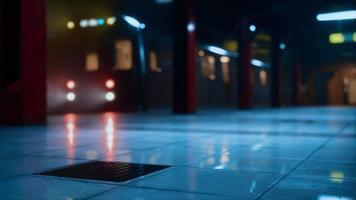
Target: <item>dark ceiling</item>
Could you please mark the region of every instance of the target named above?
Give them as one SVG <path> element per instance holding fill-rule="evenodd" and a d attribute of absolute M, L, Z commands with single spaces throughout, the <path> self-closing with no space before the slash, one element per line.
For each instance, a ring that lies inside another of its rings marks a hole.
<path fill-rule="evenodd" d="M 226 38 L 234 38 L 237 36 L 236 29 L 236 21 L 238 14 L 244 13 L 251 17 L 258 30 L 269 32 L 277 27 L 286 43 L 298 43 L 303 45 L 304 50 L 308 51 L 316 51 L 320 54 L 332 56 L 338 55 L 349 57 L 356 57 L 356 47 L 355 43 L 339 45 L 329 45 L 328 40 L 328 34 L 335 32 L 356 32 L 356 20 L 321 22 L 317 21 L 315 17 L 318 13 L 356 9 L 356 0 L 248 0 L 194 0 L 194 8 L 198 33 L 198 40 L 211 41 L 220 41 Z M 159 29 L 160 31 L 170 33 L 172 29 L 172 3 L 159 4 L 154 0 L 78 0 L 74 1 L 70 0 L 48 0 L 49 4 L 49 11 L 55 13 L 68 15 L 73 18 L 78 15 L 89 17 L 94 17 L 100 15 L 122 13 L 134 16 L 146 23 L 148 29 Z"/>

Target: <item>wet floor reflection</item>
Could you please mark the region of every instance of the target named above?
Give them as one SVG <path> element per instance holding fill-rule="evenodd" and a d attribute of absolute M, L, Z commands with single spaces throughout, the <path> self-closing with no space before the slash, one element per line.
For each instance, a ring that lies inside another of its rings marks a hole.
<path fill-rule="evenodd" d="M 114 148 L 115 142 L 114 144 L 115 127 L 114 123 L 115 119 L 115 114 L 113 113 L 106 113 L 102 116 L 104 117 L 105 129 L 106 147 L 106 159 L 109 161 L 113 161 L 114 159 Z"/>
<path fill-rule="evenodd" d="M 67 151 L 68 157 L 74 157 L 75 152 L 76 134 L 76 122 L 77 116 L 74 114 L 68 114 L 63 118 L 65 119 L 66 135 Z"/>

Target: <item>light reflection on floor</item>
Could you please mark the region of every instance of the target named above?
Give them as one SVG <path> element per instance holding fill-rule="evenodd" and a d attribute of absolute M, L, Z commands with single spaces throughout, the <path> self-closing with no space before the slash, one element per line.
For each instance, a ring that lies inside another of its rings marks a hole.
<path fill-rule="evenodd" d="M 116 199 L 173 200 L 254 199 L 271 200 L 278 199 L 349 200 L 356 199 L 356 108 L 290 108 L 288 109 L 243 111 L 221 110 L 205 110 L 191 116 L 176 116 L 163 112 L 153 112 L 149 114 L 121 114 L 109 113 L 94 115 L 81 115 L 71 114 L 49 118 L 49 127 L 0 127 L 0 199 Z M 116 161 L 155 164 L 172 165 L 172 168 L 122 184 L 38 176 L 32 173 L 90 160 Z"/>

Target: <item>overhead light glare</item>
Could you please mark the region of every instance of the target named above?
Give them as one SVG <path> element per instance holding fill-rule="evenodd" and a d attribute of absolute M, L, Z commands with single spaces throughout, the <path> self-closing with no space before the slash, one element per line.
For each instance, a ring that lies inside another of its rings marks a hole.
<path fill-rule="evenodd" d="M 195 30 L 195 26 L 194 22 L 189 22 L 187 26 L 188 33 L 189 32 L 194 32 Z"/>
<path fill-rule="evenodd" d="M 227 55 L 228 53 L 229 52 L 224 49 L 214 46 L 208 46 L 207 49 L 212 52 L 220 55 Z"/>
<path fill-rule="evenodd" d="M 351 10 L 347 11 L 344 11 L 334 12 L 318 14 L 316 17 L 317 20 L 320 21 L 326 21 L 343 20 L 349 20 L 356 19 L 356 10 Z"/>
<path fill-rule="evenodd" d="M 255 25 L 250 25 L 249 29 L 250 29 L 251 32 L 255 32 L 257 28 L 256 27 Z"/>
<path fill-rule="evenodd" d="M 256 66 L 259 67 L 263 67 L 264 65 L 265 64 L 261 61 L 256 59 L 252 59 L 251 62 L 251 64 Z"/>
<path fill-rule="evenodd" d="M 286 49 L 286 44 L 285 43 L 281 43 L 279 46 L 280 49 L 282 50 Z"/>
<path fill-rule="evenodd" d="M 156 0 L 156 3 L 161 4 L 171 3 L 174 1 L 172 0 Z"/>
<path fill-rule="evenodd" d="M 124 15 L 126 16 L 123 16 L 123 18 L 127 23 L 136 28 L 140 28 L 141 24 L 138 20 L 132 17 L 128 16 Z"/>

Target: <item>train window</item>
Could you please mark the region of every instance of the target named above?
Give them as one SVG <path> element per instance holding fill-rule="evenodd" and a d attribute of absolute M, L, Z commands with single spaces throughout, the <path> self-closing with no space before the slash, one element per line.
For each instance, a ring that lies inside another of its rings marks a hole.
<path fill-rule="evenodd" d="M 99 68 L 99 58 L 98 53 L 94 52 L 91 52 L 86 55 L 86 71 L 90 72 L 97 71 Z"/>
<path fill-rule="evenodd" d="M 214 56 L 204 55 L 206 56 L 201 57 L 201 68 L 202 76 L 210 79 L 211 80 L 215 80 L 216 76 L 215 75 L 215 60 Z"/>
<path fill-rule="evenodd" d="M 267 84 L 267 74 L 266 70 L 261 70 L 259 73 L 260 82 L 262 86 L 266 86 Z"/>
<path fill-rule="evenodd" d="M 158 64 L 157 53 L 153 51 L 151 51 L 149 55 L 150 67 L 151 71 L 156 72 L 160 72 L 162 71 L 161 68 L 159 68 Z"/>
<path fill-rule="evenodd" d="M 129 40 L 118 40 L 120 41 L 116 41 L 115 46 L 116 53 L 115 54 L 116 63 L 114 69 L 115 70 L 131 70 L 133 66 L 133 46 L 131 41 Z"/>

